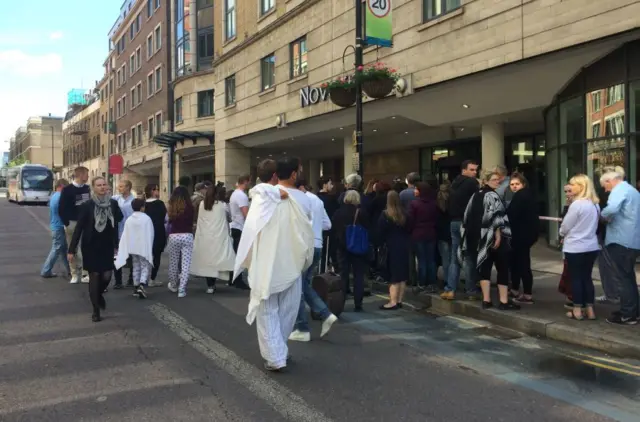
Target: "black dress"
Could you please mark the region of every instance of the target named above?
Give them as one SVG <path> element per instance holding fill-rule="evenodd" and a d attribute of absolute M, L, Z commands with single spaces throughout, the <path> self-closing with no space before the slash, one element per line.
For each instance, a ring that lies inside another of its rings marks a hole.
<path fill-rule="evenodd" d="M 81 205 L 77 224 L 73 234 L 71 242 L 69 246 L 69 253 L 76 254 L 79 243 L 82 251 L 83 261 L 83 268 L 90 273 L 101 273 L 114 270 L 114 253 L 118 246 L 118 232 L 117 227 L 123 216 L 117 202 L 112 199 L 111 204 L 114 221 L 113 225 L 108 220 L 103 232 L 95 231 L 94 202 L 90 200 Z"/>
<path fill-rule="evenodd" d="M 380 241 L 386 245 L 387 253 L 387 274 L 389 283 L 396 283 L 408 281 L 410 274 L 410 253 L 411 237 L 408 219 L 405 220 L 405 224 L 401 226 L 390 220 L 386 213 L 383 212 L 380 216 L 378 222 L 378 232 Z"/>

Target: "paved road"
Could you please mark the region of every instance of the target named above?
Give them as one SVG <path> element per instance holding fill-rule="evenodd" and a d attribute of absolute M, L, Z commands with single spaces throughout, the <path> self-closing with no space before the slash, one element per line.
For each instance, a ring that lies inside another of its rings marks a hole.
<path fill-rule="evenodd" d="M 49 246 L 45 207 L 20 207 L 0 200 L 0 289 L 0 421 L 7 421 L 334 421 L 637 421 L 640 413 L 640 362 L 618 360 L 590 351 L 537 340 L 494 328 L 481 321 L 432 314 L 412 308 L 393 314 L 376 310 L 382 298 L 371 297 L 363 314 L 345 313 L 326 339 L 317 340 L 319 325 L 313 327 L 314 342 L 291 344 L 294 361 L 287 374 L 264 373 L 254 330 L 244 322 L 247 302 L 246 293 L 222 287 L 214 298 L 205 294 L 203 282 L 193 279 L 187 298 L 180 299 L 163 288 L 151 289 L 148 301 L 136 300 L 126 291 L 110 291 L 107 295 L 108 306 L 103 323 L 92 324 L 86 285 L 71 285 L 63 280 L 41 280 L 37 274 Z"/>

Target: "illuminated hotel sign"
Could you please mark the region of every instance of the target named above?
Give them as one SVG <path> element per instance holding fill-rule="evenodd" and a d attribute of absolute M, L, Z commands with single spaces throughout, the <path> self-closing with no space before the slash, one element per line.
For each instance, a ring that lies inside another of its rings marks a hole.
<path fill-rule="evenodd" d="M 322 101 L 326 101 L 329 97 L 328 89 L 316 87 L 308 87 L 301 88 L 299 92 L 301 104 L 302 108 L 317 104 Z"/>

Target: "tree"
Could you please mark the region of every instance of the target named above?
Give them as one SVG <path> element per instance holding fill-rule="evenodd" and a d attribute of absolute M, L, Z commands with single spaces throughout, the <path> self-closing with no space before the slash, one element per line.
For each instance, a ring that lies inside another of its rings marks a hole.
<path fill-rule="evenodd" d="M 23 157 L 18 157 L 8 163 L 8 167 L 13 167 L 22 165 L 27 163 L 27 160 Z"/>

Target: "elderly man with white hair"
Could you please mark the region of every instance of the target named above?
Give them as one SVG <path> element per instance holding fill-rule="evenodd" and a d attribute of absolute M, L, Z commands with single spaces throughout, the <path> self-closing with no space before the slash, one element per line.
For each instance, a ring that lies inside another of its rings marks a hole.
<path fill-rule="evenodd" d="M 347 190 L 356 190 L 359 194 L 359 189 L 362 183 L 362 177 L 356 173 L 348 175 L 345 179 L 345 185 Z M 343 204 L 346 191 L 339 196 L 338 202 L 339 204 Z"/>
<path fill-rule="evenodd" d="M 600 178 L 600 182 L 605 191 L 610 193 L 606 207 L 602 210 L 601 215 L 607 222 L 605 241 L 605 247 L 613 262 L 611 275 L 613 280 L 620 287 L 620 300 L 621 308 L 619 312 L 615 312 L 607 319 L 608 323 L 623 325 L 636 325 L 640 316 L 640 301 L 635 272 L 635 262 L 640 253 L 640 193 L 632 186 L 624 180 L 624 172 L 619 167 L 605 172 Z"/>

